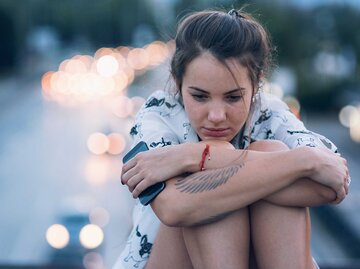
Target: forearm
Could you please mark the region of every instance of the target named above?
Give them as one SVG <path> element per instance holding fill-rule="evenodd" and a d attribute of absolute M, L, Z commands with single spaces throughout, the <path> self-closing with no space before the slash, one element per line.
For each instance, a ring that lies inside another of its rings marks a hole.
<path fill-rule="evenodd" d="M 332 202 L 336 199 L 336 193 L 330 188 L 309 179 L 304 179 L 298 180 L 292 184 L 264 198 L 264 200 L 281 206 L 309 207 L 319 206 L 325 204 Z"/>
<path fill-rule="evenodd" d="M 308 207 L 318 206 L 332 202 L 336 199 L 336 193 L 330 188 L 316 182 L 310 179 L 304 179 L 299 180 L 288 186 L 264 198 L 267 201 L 278 205 L 285 206 Z M 227 150 L 222 155 L 214 154 L 214 158 L 206 163 L 207 167 L 212 169 L 225 166 L 230 163 L 240 163 L 241 161 L 252 160 L 258 160 L 263 152 L 255 151 Z M 218 141 L 209 141 L 212 147 L 217 145 Z M 232 149 L 229 146 L 225 149 Z M 224 145 L 225 144 L 221 144 L 222 149 Z"/>
<path fill-rule="evenodd" d="M 297 179 L 305 170 L 296 160 L 298 157 L 296 153 L 290 151 L 284 152 L 264 153 L 271 157 L 271 162 L 266 158 L 260 158 L 256 160 L 251 160 L 244 163 L 236 163 L 230 166 L 219 169 L 211 169 L 185 177 L 179 177 L 168 180 L 166 188 L 152 203 L 153 210 L 164 223 L 171 226 L 190 226 L 213 218 L 219 215 L 245 207 L 252 203 L 280 190 L 296 181 Z M 212 148 L 214 156 L 228 156 L 219 148 Z M 212 179 L 218 177 L 219 173 L 224 175 L 222 184 L 218 184 Z M 285 160 L 292 164 L 284 166 Z M 202 186 L 197 185 L 200 181 Z"/>

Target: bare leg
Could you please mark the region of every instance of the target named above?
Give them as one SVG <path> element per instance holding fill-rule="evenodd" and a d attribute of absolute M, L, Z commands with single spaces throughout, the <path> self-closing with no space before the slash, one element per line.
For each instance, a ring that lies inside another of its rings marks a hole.
<path fill-rule="evenodd" d="M 170 269 L 168 268 L 177 269 L 193 269 L 184 241 L 182 228 L 172 227 L 168 227 L 162 224 L 161 224 L 155 241 L 153 246 L 149 260 L 146 265 L 145 269 Z"/>
<path fill-rule="evenodd" d="M 271 268 L 284 269 L 290 268 L 299 269 L 313 269 L 313 265 L 310 248 L 310 236 L 311 232 L 310 225 L 310 217 L 308 208 L 279 206 L 263 201 L 259 201 L 250 206 L 251 237 L 258 266 L 261 269 Z M 284 145 L 276 142 L 264 141 L 254 143 L 249 149 L 256 150 L 266 151 L 285 150 Z"/>
<path fill-rule="evenodd" d="M 196 226 L 187 228 L 183 228 L 185 242 L 194 268 L 199 269 L 205 268 L 210 269 L 231 269 L 235 268 L 242 269 L 249 269 L 249 241 L 250 233 L 249 228 L 248 209 L 244 208 L 235 212 L 221 220 L 210 224 Z"/>
<path fill-rule="evenodd" d="M 258 265 L 260 269 L 271 268 L 285 269 L 288 268 L 300 269 L 313 268 L 310 250 L 310 220 L 307 208 L 285 207 L 278 206 L 265 202 L 257 202 L 251 206 L 251 228 L 253 244 Z"/>
<path fill-rule="evenodd" d="M 180 269 L 190 269 L 194 268 L 199 269 L 205 268 L 210 269 L 214 268 L 221 269 L 231 269 L 235 268 L 242 269 L 248 269 L 249 251 L 249 238 L 250 234 L 249 227 L 248 208 L 237 211 L 222 219 L 213 223 L 184 228 L 168 227 L 161 224 L 159 231 L 153 246 L 151 254 L 145 269 L 161 269 L 165 268 Z"/>

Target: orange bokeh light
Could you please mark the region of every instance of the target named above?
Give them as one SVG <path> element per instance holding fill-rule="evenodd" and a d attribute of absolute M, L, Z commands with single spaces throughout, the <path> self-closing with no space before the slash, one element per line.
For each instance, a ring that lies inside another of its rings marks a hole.
<path fill-rule="evenodd" d="M 85 178 L 87 182 L 94 186 L 97 186 L 105 184 L 109 179 L 110 175 L 110 169 L 111 169 L 109 161 L 105 156 L 96 156 L 92 155 L 87 161 L 85 167 Z"/>
<path fill-rule="evenodd" d="M 113 155 L 117 155 L 122 153 L 126 147 L 126 141 L 124 137 L 121 134 L 117 133 L 112 133 L 108 135 L 109 143 L 108 153 L 112 154 Z"/>
<path fill-rule="evenodd" d="M 121 118 L 125 118 L 132 114 L 132 112 L 134 108 L 133 104 L 130 99 L 126 96 L 118 96 L 113 100 L 111 105 L 112 111 L 117 117 Z"/>
<path fill-rule="evenodd" d="M 149 65 L 149 61 L 150 61 L 148 53 L 145 49 L 139 48 L 135 48 L 130 51 L 127 57 L 127 61 L 130 67 L 136 70 L 139 70 L 144 69 Z"/>
<path fill-rule="evenodd" d="M 112 54 L 114 50 L 111 48 L 107 48 L 106 47 L 98 49 L 95 53 L 94 58 L 97 59 L 101 58 L 101 57 L 106 55 L 110 55 Z"/>

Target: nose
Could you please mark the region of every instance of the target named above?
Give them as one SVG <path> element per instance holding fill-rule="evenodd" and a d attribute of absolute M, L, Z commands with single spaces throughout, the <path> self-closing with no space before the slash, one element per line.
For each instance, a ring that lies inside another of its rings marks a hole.
<path fill-rule="evenodd" d="M 226 120 L 226 109 L 221 105 L 212 105 L 209 110 L 208 115 L 208 120 L 211 122 L 216 123 L 220 123 Z"/>

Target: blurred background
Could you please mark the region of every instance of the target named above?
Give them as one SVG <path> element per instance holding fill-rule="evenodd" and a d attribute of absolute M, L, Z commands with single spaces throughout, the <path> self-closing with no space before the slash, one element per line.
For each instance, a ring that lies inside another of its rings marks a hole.
<path fill-rule="evenodd" d="M 360 72 L 359 68 L 360 44 L 360 2 L 356 0 L 275 0 L 271 1 L 151 0 L 64 0 L 60 1 L 42 0 L 28 0 L 24 1 L 0 0 L 0 232 L 0 268 L 83 268 L 100 269 L 111 268 L 122 249 L 131 226 L 132 197 L 119 181 L 123 155 L 131 145 L 130 133 L 135 114 L 148 95 L 155 90 L 169 88 L 169 61 L 174 49 L 173 39 L 177 20 L 188 12 L 213 7 L 227 10 L 247 4 L 246 11 L 250 12 L 269 29 L 277 50 L 274 71 L 269 74 L 265 89 L 284 99 L 296 115 L 302 119 L 309 129 L 323 134 L 333 141 L 348 161 L 352 178 L 351 192 L 343 203 L 337 206 L 323 206 L 312 209 L 312 247 L 314 256 L 322 268 L 360 268 L 360 109 Z"/>

